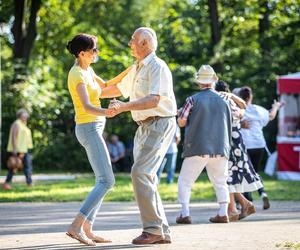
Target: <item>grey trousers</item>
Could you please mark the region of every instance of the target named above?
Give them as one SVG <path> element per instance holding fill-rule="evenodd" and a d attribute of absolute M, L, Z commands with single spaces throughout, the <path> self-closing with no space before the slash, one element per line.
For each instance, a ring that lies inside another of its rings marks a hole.
<path fill-rule="evenodd" d="M 162 118 L 158 120 L 145 123 L 143 125 L 139 126 L 136 132 L 134 140 L 134 151 L 133 149 L 134 162 L 131 173 L 132 181 L 136 200 L 139 207 L 143 230 L 145 232 L 163 236 L 167 239 L 170 239 L 170 231 L 162 203 L 157 188 L 158 180 L 156 174 L 163 160 L 169 146 L 173 138 L 176 128 L 176 121 L 174 117 Z"/>

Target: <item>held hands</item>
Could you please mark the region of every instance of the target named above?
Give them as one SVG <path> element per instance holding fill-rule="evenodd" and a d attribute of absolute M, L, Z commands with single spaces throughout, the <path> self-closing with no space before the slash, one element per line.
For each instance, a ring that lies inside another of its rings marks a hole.
<path fill-rule="evenodd" d="M 117 115 L 117 111 L 114 109 L 105 109 L 104 111 L 105 115 L 107 118 L 111 118 Z"/>
<path fill-rule="evenodd" d="M 111 100 L 107 110 L 107 112 L 111 114 L 113 116 L 109 116 L 112 117 L 116 115 L 125 111 L 124 109 L 125 105 L 125 103 L 115 99 L 114 99 L 112 100 Z"/>

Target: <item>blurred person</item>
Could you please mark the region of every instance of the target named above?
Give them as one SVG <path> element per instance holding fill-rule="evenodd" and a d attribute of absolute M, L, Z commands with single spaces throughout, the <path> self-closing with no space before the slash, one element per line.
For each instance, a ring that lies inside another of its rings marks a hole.
<path fill-rule="evenodd" d="M 125 147 L 123 142 L 118 139 L 120 138 L 116 135 L 111 135 L 109 144 L 108 145 L 108 149 L 110 154 L 112 165 L 114 171 L 124 171 L 126 166 L 125 165 Z"/>
<path fill-rule="evenodd" d="M 133 138 L 129 138 L 126 142 L 125 144 L 126 152 L 125 150 L 126 154 L 125 152 L 126 158 L 125 156 L 126 160 L 126 165 L 127 163 L 126 168 L 127 166 L 126 172 L 130 172 L 131 171 L 131 167 L 133 163 L 134 159 L 133 161 L 133 154 L 134 142 Z"/>
<path fill-rule="evenodd" d="M 184 158 L 178 180 L 178 200 L 181 205 L 181 210 L 179 215 L 176 219 L 176 223 L 181 224 L 192 224 L 189 208 L 190 198 L 192 186 L 200 175 L 205 167 L 208 175 L 208 176 L 214 187 L 219 205 L 219 209 L 216 216 L 210 218 L 209 221 L 213 223 L 229 223 L 228 213 L 229 193 L 227 184 L 228 172 L 228 160 L 230 151 L 231 129 L 231 112 L 228 103 L 221 98 L 218 93 L 214 90 L 214 86 L 218 79 L 217 75 L 212 67 L 208 65 L 202 65 L 196 75 L 196 82 L 200 88 L 199 92 L 192 96 L 188 97 L 183 107 L 180 112 L 177 120 L 180 127 L 185 127 L 185 135 L 183 153 Z"/>
<path fill-rule="evenodd" d="M 11 156 L 15 156 L 20 158 L 23 164 L 23 171 L 26 178 L 26 182 L 28 187 L 32 187 L 32 156 L 31 151 L 33 147 L 31 130 L 28 128 L 27 123 L 29 117 L 29 113 L 24 108 L 17 110 L 16 115 L 17 119 L 13 123 L 10 128 L 7 150 L 9 154 L 9 158 Z M 14 169 L 10 168 L 7 175 L 5 182 L 3 185 L 3 189 L 8 190 L 12 188 L 10 184 L 14 175 Z"/>
<path fill-rule="evenodd" d="M 158 179 L 159 180 L 162 173 L 165 168 L 167 172 L 167 184 L 169 184 L 173 183 L 174 176 L 176 168 L 177 157 L 178 149 L 177 145 L 178 145 L 181 139 L 181 135 L 179 126 L 177 124 L 176 129 L 176 131 L 174 135 L 173 139 L 170 145 L 163 161 L 157 173 Z"/>
<path fill-rule="evenodd" d="M 245 146 L 247 150 L 248 155 L 251 161 L 256 172 L 263 170 L 262 164 L 262 160 L 265 152 L 269 152 L 267 148 L 266 142 L 263 133 L 263 128 L 267 125 L 269 121 L 274 120 L 279 109 L 282 105 L 282 103 L 275 100 L 270 111 L 258 105 L 252 103 L 253 99 L 253 95 L 251 87 L 246 86 L 239 89 L 238 92 L 239 96 L 246 102 L 246 108 L 244 116 L 242 120 L 242 127 L 241 132 Z M 267 209 L 271 206 L 266 192 L 263 187 L 257 190 L 263 202 L 263 209 Z M 252 201 L 251 193 L 245 193 L 246 198 L 251 201 Z"/>
<path fill-rule="evenodd" d="M 113 110 L 105 109 L 101 107 L 100 98 L 101 92 L 104 87 L 119 81 L 127 74 L 126 70 L 112 80 L 106 82 L 95 73 L 90 65 L 96 60 L 98 52 L 96 37 L 88 34 L 77 34 L 67 45 L 67 49 L 75 58 L 75 63 L 70 70 L 68 76 L 68 88 L 71 96 L 75 111 L 75 120 L 76 124 L 75 131 L 76 136 L 80 144 L 85 148 L 89 162 L 92 168 L 96 178 L 96 183 L 94 187 L 91 191 L 82 205 L 79 212 L 68 229 L 66 234 L 84 244 L 93 246 L 97 243 L 112 242 L 93 233 L 93 226 L 97 213 L 99 210 L 104 197 L 108 191 L 112 188 L 115 182 L 109 155 L 106 144 L 102 135 L 106 121 L 105 117 L 112 117 L 117 113 Z"/>
<path fill-rule="evenodd" d="M 109 137 L 107 132 L 103 131 L 102 136 L 108 148 L 109 142 L 108 137 Z"/>
<path fill-rule="evenodd" d="M 230 92 L 229 85 L 221 80 L 216 83 L 215 88 L 223 99 L 228 101 L 230 105 L 232 116 L 232 134 L 231 147 L 228 168 L 229 166 L 229 176 L 227 182 L 230 194 L 230 201 L 228 209 L 229 221 L 236 221 L 244 218 L 256 212 L 254 205 L 243 196 L 242 193 L 255 191 L 262 187 L 263 187 L 260 177 L 255 171 L 249 158 L 248 157 L 246 149 L 244 145 L 240 130 L 241 128 L 241 117 L 242 119 L 247 104 L 241 99 Z M 236 210 L 235 196 L 241 206 L 241 214 Z"/>

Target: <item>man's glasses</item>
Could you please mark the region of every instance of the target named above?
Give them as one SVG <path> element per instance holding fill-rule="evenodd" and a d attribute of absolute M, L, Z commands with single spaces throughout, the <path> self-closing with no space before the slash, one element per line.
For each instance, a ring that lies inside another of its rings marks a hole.
<path fill-rule="evenodd" d="M 99 51 L 100 50 L 96 47 L 97 48 L 93 48 L 92 51 L 94 53 L 98 53 Z"/>

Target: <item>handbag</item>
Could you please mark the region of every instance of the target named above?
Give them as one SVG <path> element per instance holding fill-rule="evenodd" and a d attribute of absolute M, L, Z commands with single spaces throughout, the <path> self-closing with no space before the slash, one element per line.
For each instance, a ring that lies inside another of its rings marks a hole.
<path fill-rule="evenodd" d="M 21 154 L 17 156 L 13 155 L 10 156 L 7 161 L 7 165 L 8 169 L 12 170 L 15 174 L 18 170 L 22 170 L 23 168 L 23 160 L 24 154 Z"/>

